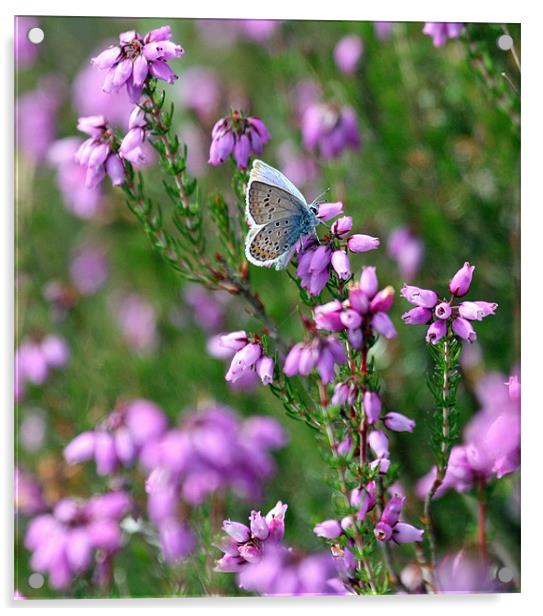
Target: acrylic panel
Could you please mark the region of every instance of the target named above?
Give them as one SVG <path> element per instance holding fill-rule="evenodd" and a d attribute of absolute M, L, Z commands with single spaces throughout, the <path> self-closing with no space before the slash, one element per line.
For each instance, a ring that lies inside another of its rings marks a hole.
<path fill-rule="evenodd" d="M 516 24 L 344 22 L 54 17 L 22 17 L 15 21 L 16 163 L 15 597 L 20 599 L 219 596 L 479 593 L 520 591 L 520 443 L 519 284 L 520 26 Z"/>

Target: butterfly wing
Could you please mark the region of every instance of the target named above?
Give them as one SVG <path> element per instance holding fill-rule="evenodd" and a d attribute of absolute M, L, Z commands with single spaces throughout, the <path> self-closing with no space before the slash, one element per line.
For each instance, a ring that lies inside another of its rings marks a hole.
<path fill-rule="evenodd" d="M 248 183 L 246 199 L 246 216 L 250 226 L 266 224 L 270 221 L 308 211 L 308 206 L 306 200 L 297 188 L 280 172 L 261 161 L 256 160 L 253 165 Z"/>
<path fill-rule="evenodd" d="M 286 218 L 290 216 L 298 216 L 304 214 L 306 207 L 296 196 L 291 194 L 280 188 L 258 181 L 253 181 L 249 186 L 247 192 L 247 217 L 251 225 L 262 225 L 282 218 Z"/>
<path fill-rule="evenodd" d="M 247 236 L 246 245 L 246 258 L 252 263 L 259 266 L 268 267 L 275 265 L 275 269 L 282 269 L 286 266 L 301 235 L 303 220 L 301 216 L 289 216 L 252 229 Z"/>

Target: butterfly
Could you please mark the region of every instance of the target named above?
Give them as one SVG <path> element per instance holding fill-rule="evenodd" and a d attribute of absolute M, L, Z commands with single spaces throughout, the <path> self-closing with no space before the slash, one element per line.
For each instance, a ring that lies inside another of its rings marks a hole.
<path fill-rule="evenodd" d="M 275 266 L 276 270 L 285 269 L 299 241 L 305 237 L 315 233 L 315 229 L 319 221 L 317 217 L 318 206 L 314 202 L 309 205 L 299 190 L 278 170 L 259 160 L 255 160 L 250 173 L 246 196 L 246 217 L 250 228 L 246 239 L 245 252 L 248 261 L 260 267 L 270 267 Z"/>

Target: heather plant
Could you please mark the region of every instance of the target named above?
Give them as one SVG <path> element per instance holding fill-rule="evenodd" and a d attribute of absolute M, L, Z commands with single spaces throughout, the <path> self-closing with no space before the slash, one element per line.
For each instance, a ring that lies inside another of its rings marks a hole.
<path fill-rule="evenodd" d="M 349 159 L 396 169 L 403 165 L 393 151 L 398 141 L 372 98 L 368 51 L 359 34 L 337 33 L 326 64 L 315 50 L 301 62 L 289 56 L 282 38 L 293 25 L 242 21 L 229 23 L 215 45 L 279 46 L 291 64 L 278 83 L 293 70 L 300 87 L 284 94 L 296 103 L 283 110 L 280 122 L 265 101 L 254 109 L 240 96 L 221 110 L 220 87 L 211 73 L 193 72 L 191 83 L 204 82 L 204 93 L 176 92 L 195 46 L 177 37 L 177 29 L 165 24 L 143 35 L 132 29 L 91 59 L 104 81 L 87 83 L 113 97 L 127 96 L 124 128 L 101 107 L 78 118 L 76 127 L 89 138 L 54 140 L 48 118 L 45 149 L 65 205 L 79 217 L 112 228 L 111 215 L 130 228 L 130 237 L 77 245 L 70 253 L 69 282 L 49 281 L 42 295 L 51 308 L 50 322 L 68 327 L 112 283 L 110 255 L 143 253 L 152 264 L 146 274 L 157 282 L 134 291 L 140 260 L 120 259 L 129 274 L 107 300 L 120 362 L 102 360 L 114 370 L 102 390 L 89 374 L 89 417 L 70 425 L 70 411 L 62 411 L 52 462 L 70 479 L 86 476 L 93 490 L 75 494 L 53 481 L 44 495 L 33 487 L 32 475 L 18 466 L 19 510 L 31 519 L 20 539 L 31 553 L 30 568 L 48 575 L 49 586 L 75 594 L 130 595 L 131 554 L 141 561 L 136 578 L 165 579 L 160 592 L 173 595 L 252 593 L 266 595 L 363 594 L 456 591 L 473 570 L 471 590 L 503 589 L 490 574 L 501 562 L 492 550 L 487 515 L 493 494 L 508 498 L 500 482 L 519 468 L 519 388 L 515 351 L 507 350 L 506 377 L 485 397 L 483 377 L 474 385 L 473 350 L 507 319 L 500 314 L 516 300 L 494 296 L 487 254 L 473 239 L 454 251 L 454 211 L 428 203 L 419 214 L 415 198 L 426 199 L 438 192 L 438 176 L 425 179 L 439 148 L 421 149 L 424 122 L 432 123 L 429 109 L 414 111 L 416 146 L 406 146 L 411 176 L 384 182 L 383 196 L 408 211 L 408 220 L 379 221 L 379 188 L 362 223 L 365 195 L 349 188 L 358 179 Z M 273 144 L 285 130 L 297 145 L 282 150 L 304 179 L 317 168 L 326 179 L 325 193 L 307 204 L 310 223 L 279 256 L 263 263 L 277 266 L 266 273 L 249 247 L 256 229 L 247 205 L 258 159 L 271 160 Z M 62 337 L 39 334 L 21 339 L 17 357 L 17 399 L 46 386 L 51 368 L 71 367 L 74 362 Z M 448 492 L 475 498 L 478 552 L 468 555 L 462 549 L 473 548 L 469 534 L 453 541 L 444 529 L 439 509 Z M 464 46 L 472 58 L 478 30 L 472 25 L 427 23 L 420 35 L 431 35 L 434 47 Z M 402 62 L 402 79 L 410 78 L 415 57 L 406 49 L 408 33 L 403 24 L 375 24 L 372 46 L 393 45 Z M 209 152 L 206 173 L 189 173 L 192 151 L 177 115 L 193 113 Z M 508 92 L 509 108 L 499 107 L 495 121 L 515 144 L 516 134 L 516 104 Z M 469 259 L 449 281 L 447 297 L 413 284 L 424 271 L 423 285 L 442 286 L 463 259 Z M 448 165 L 461 168 L 474 145 L 459 141 Z M 494 301 L 465 299 L 480 267 L 485 277 L 476 292 Z M 482 409 L 469 419 L 467 398 L 476 386 Z M 397 290 L 413 307 L 399 319 L 395 305 Z M 425 341 L 417 339 L 406 325 L 427 325 Z M 329 70 L 340 70 L 343 86 L 328 85 Z M 443 256 L 423 268 L 428 249 Z M 268 415 L 268 407 L 284 410 L 285 420 Z M 380 255 L 383 236 L 387 235 L 389 260 Z M 82 371 L 83 343 L 72 369 Z M 452 236 L 432 221 L 441 214 Z M 161 353 L 171 345 L 170 362 L 160 363 Z M 431 449 L 432 458 L 406 453 Z M 57 396 L 42 402 L 61 409 Z M 306 480 L 297 479 L 293 466 L 300 466 Z M 274 292 L 261 290 L 264 275 Z M 250 506 L 249 524 L 235 521 L 245 515 Z M 231 409 L 244 404 L 243 417 Z M 105 190 L 114 204 L 102 203 Z M 482 187 L 475 198 L 486 203 Z M 214 25 L 202 24 L 201 36 Z M 364 178 L 359 188 L 373 189 Z M 299 438 L 305 453 L 295 450 Z"/>

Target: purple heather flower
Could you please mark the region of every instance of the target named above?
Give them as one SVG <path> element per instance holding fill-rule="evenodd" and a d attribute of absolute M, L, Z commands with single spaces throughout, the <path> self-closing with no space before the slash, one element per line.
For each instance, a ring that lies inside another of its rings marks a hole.
<path fill-rule="evenodd" d="M 460 35 L 464 26 L 464 23 L 436 22 L 426 22 L 422 31 L 425 34 L 432 37 L 434 47 L 440 47 L 444 45 L 449 38 L 458 38 Z"/>
<path fill-rule="evenodd" d="M 328 103 L 317 103 L 307 106 L 302 118 L 302 135 L 305 148 L 310 151 L 318 151 L 325 160 L 339 157 L 343 151 L 348 148 L 358 150 L 361 144 L 357 118 L 353 109 L 347 106 L 340 108 Z"/>
<path fill-rule="evenodd" d="M 246 333 L 242 332 L 234 332 L 226 336 L 222 336 L 221 341 L 221 345 L 233 350 L 237 348 L 233 357 L 228 371 L 225 376 L 225 380 L 231 383 L 235 383 L 249 373 L 256 371 L 256 372 L 263 384 L 267 385 L 273 381 L 274 363 L 271 358 L 263 354 L 263 350 L 260 342 L 249 342 Z"/>
<path fill-rule="evenodd" d="M 47 151 L 47 161 L 57 170 L 56 181 L 57 185 L 67 209 L 77 216 L 84 219 L 91 219 L 102 212 L 102 194 L 99 186 L 89 189 L 85 184 L 87 170 L 75 160 L 75 155 L 83 142 L 77 137 L 68 137 L 54 142 Z"/>
<path fill-rule="evenodd" d="M 400 295 L 416 306 L 427 308 L 434 308 L 438 301 L 438 296 L 434 291 L 430 290 L 422 289 L 418 287 L 408 285 L 404 285 L 400 291 Z"/>
<path fill-rule="evenodd" d="M 426 337 L 426 341 L 434 345 L 447 334 L 447 322 L 442 320 L 437 320 L 432 323 L 429 327 L 427 331 Z"/>
<path fill-rule="evenodd" d="M 378 393 L 368 391 L 364 393 L 363 402 L 364 412 L 368 422 L 370 425 L 375 423 L 379 420 L 381 411 L 381 401 Z"/>
<path fill-rule="evenodd" d="M 283 371 L 289 377 L 299 374 L 306 377 L 313 369 L 317 369 L 321 379 L 326 385 L 333 380 L 335 364 L 342 364 L 346 362 L 345 350 L 341 342 L 333 336 L 322 337 L 318 336 L 309 342 L 296 344 L 289 352 L 285 360 Z"/>
<path fill-rule="evenodd" d="M 49 584 L 56 589 L 64 588 L 70 584 L 73 578 L 89 569 L 92 560 L 97 551 L 110 557 L 120 549 L 122 537 L 120 521 L 132 508 L 132 501 L 128 494 L 119 491 L 93 497 L 84 503 L 69 499 L 60 500 L 51 513 L 36 516 L 30 523 L 25 536 L 25 547 L 32 552 L 31 561 L 31 569 L 49 574 Z"/>
<path fill-rule="evenodd" d="M 368 442 L 371 448 L 377 457 L 378 458 L 389 458 L 388 439 L 385 433 L 379 430 L 372 430 L 368 437 Z"/>
<path fill-rule="evenodd" d="M 505 383 L 507 386 L 510 399 L 514 402 L 520 402 L 520 385 L 519 381 L 518 376 L 514 375 L 510 375 L 509 380 Z"/>
<path fill-rule="evenodd" d="M 125 179 L 124 166 L 118 154 L 113 151 L 113 136 L 104 116 L 90 116 L 79 118 L 78 123 L 78 129 L 90 135 L 88 139 L 83 142 L 75 154 L 75 160 L 86 169 L 86 175 L 85 184 L 87 188 L 95 189 L 104 178 L 106 174 L 110 176 L 113 185 L 121 185 Z"/>
<path fill-rule="evenodd" d="M 172 84 L 177 78 L 168 64 L 169 60 L 181 57 L 184 52 L 181 46 L 171 41 L 171 28 L 167 25 L 148 32 L 143 38 L 137 31 L 129 31 L 119 34 L 119 45 L 109 47 L 91 60 L 96 67 L 107 72 L 103 86 L 103 90 L 108 93 L 115 92 L 126 86 L 131 100 L 135 103 L 139 101 L 144 85 L 149 78 L 153 77 Z"/>
<path fill-rule="evenodd" d="M 258 43 L 262 43 L 269 40 L 280 24 L 280 21 L 272 20 L 238 20 L 237 25 L 240 33 L 244 35 L 247 38 Z"/>
<path fill-rule="evenodd" d="M 455 274 L 449 283 L 449 291 L 457 297 L 462 297 L 468 293 L 472 279 L 474 267 L 469 264 L 469 262 L 465 262 L 463 267 Z"/>
<path fill-rule="evenodd" d="M 333 203 L 323 203 L 319 204 L 318 212 L 317 216 L 321 221 L 325 222 L 337 216 L 343 212 L 343 202 L 335 202 Z"/>
<path fill-rule="evenodd" d="M 354 73 L 357 67 L 363 52 L 363 44 L 361 38 L 355 34 L 345 36 L 338 42 L 334 49 L 334 60 L 340 71 L 347 74 Z"/>
<path fill-rule="evenodd" d="M 461 338 L 470 342 L 475 342 L 477 335 L 470 322 L 466 319 L 459 317 L 452 320 L 452 329 L 455 334 Z"/>
<path fill-rule="evenodd" d="M 429 322 L 432 317 L 432 313 L 429 309 L 421 307 L 416 307 L 403 314 L 401 318 L 407 324 L 425 324 Z"/>
<path fill-rule="evenodd" d="M 56 75 L 49 75 L 41 79 L 36 89 L 25 93 L 16 100 L 16 114 L 17 150 L 26 158 L 34 164 L 42 163 L 46 157 L 49 148 L 56 138 L 56 125 L 57 113 L 61 103 L 63 84 Z"/>
<path fill-rule="evenodd" d="M 239 111 L 233 111 L 230 116 L 221 119 L 216 122 L 212 130 L 212 140 L 209 155 L 209 164 L 216 166 L 223 163 L 232 154 L 238 168 L 247 170 L 250 154 L 261 155 L 263 152 L 263 147 L 271 138 L 269 131 L 263 121 L 259 117 L 243 116 Z"/>
<path fill-rule="evenodd" d="M 97 292 L 107 279 L 108 269 L 105 251 L 100 245 L 87 245 L 78 248 L 72 257 L 70 265 L 70 277 L 72 282 L 80 294 L 85 296 L 92 295 Z"/>
<path fill-rule="evenodd" d="M 378 238 L 367 235 L 359 234 L 354 234 L 349 238 L 348 243 L 348 247 L 351 252 L 360 253 L 365 252 L 376 249 L 379 247 L 380 242 Z"/>
<path fill-rule="evenodd" d="M 270 545 L 266 544 L 257 562 L 245 563 L 238 571 L 238 581 L 241 588 L 266 596 L 331 595 L 343 595 L 348 593 L 341 580 L 337 577 L 338 572 L 331 554 L 324 553 L 305 556 L 299 555 L 289 548 L 275 544 Z"/>
<path fill-rule="evenodd" d="M 465 301 L 458 305 L 458 312 L 461 318 L 472 320 L 476 320 L 480 321 L 487 316 L 494 315 L 497 307 L 496 303 L 477 301 Z"/>
<path fill-rule="evenodd" d="M 70 353 L 69 348 L 64 339 L 54 335 L 48 335 L 40 341 L 32 340 L 24 340 L 17 349 L 15 359 L 16 374 L 15 393 L 18 400 L 22 398 L 27 384 L 42 385 L 46 380 L 52 368 L 61 368 L 67 363 Z"/>
<path fill-rule="evenodd" d="M 388 315 L 384 312 L 377 312 L 372 316 L 371 324 L 375 331 L 382 335 L 384 338 L 391 339 L 395 337 L 397 333 L 396 329 L 392 321 Z"/>
<path fill-rule="evenodd" d="M 479 555 L 474 554 L 468 550 L 463 549 L 456 554 L 447 554 L 438 565 L 436 571 L 439 592 L 454 594 L 496 592 L 500 592 L 500 585 L 487 563 L 483 562 Z"/>
<path fill-rule="evenodd" d="M 145 117 L 145 113 L 139 106 L 135 106 L 130 115 L 128 126 L 128 131 L 120 144 L 119 155 L 123 158 L 135 164 L 143 164 L 146 160 L 142 148 L 146 135 L 146 131 L 147 123 Z"/>
<path fill-rule="evenodd" d="M 383 417 L 383 422 L 387 429 L 394 431 L 401 432 L 412 432 L 415 426 L 415 421 L 399 413 L 395 412 L 389 412 Z"/>
<path fill-rule="evenodd" d="M 232 490 L 239 496 L 246 499 L 257 499 L 261 497 L 263 480 L 272 475 L 275 469 L 271 451 L 285 445 L 286 438 L 279 424 L 270 418 L 256 417 L 243 421 L 227 407 L 207 406 L 196 412 L 185 413 L 180 427 L 169 431 L 153 442 L 144 445 L 139 456 L 141 464 L 151 472 L 148 481 L 148 510 L 153 512 L 152 519 L 155 523 L 162 518 L 174 516 L 178 503 L 182 500 L 192 505 L 201 504 L 210 494 L 228 489 Z"/>
<path fill-rule="evenodd" d="M 455 298 L 463 296 L 468 292 L 471 284 L 474 267 L 467 262 L 454 276 L 449 283 L 449 290 L 453 296 L 449 301 L 439 302 L 438 296 L 434 291 L 406 285 L 401 289 L 401 295 L 417 307 L 405 313 L 402 317 L 405 323 L 410 324 L 428 323 L 433 316 L 429 309 L 434 309 L 433 314 L 436 319 L 430 325 L 427 331 L 426 341 L 434 344 L 447 335 L 449 323 L 451 323 L 453 334 L 470 342 L 475 341 L 477 336 L 470 321 L 475 320 L 481 320 L 485 317 L 494 314 L 498 304 L 482 301 L 462 301 L 458 306 L 454 305 Z"/>
<path fill-rule="evenodd" d="M 256 371 L 263 384 L 267 385 L 273 382 L 274 369 L 274 363 L 273 359 L 267 356 L 261 356 L 256 363 Z"/>
<path fill-rule="evenodd" d="M 349 259 L 346 253 L 342 250 L 337 250 L 332 253 L 331 260 L 331 264 L 338 276 L 342 280 L 346 280 L 350 278 L 351 274 Z"/>
<path fill-rule="evenodd" d="M 482 407 L 472 418 L 465 428 L 463 436 L 463 444 L 453 447 L 444 481 L 436 494 L 438 498 L 449 489 L 463 492 L 495 476 L 499 478 L 516 470 L 520 463 L 520 408 L 519 399 L 510 399 L 503 375 L 491 373 L 480 379 L 475 389 Z M 435 468 L 417 483 L 417 493 L 423 499 L 435 477 Z"/>
<path fill-rule="evenodd" d="M 224 553 L 223 557 L 216 562 L 216 571 L 227 572 L 240 571 L 245 564 L 258 562 L 262 555 L 264 547 L 269 542 L 274 543 L 282 541 L 284 530 L 284 517 L 288 506 L 278 501 L 275 507 L 263 517 L 260 512 L 252 510 L 249 517 L 250 527 L 244 524 L 227 520 L 223 521 L 223 529 L 227 535 L 218 546 Z"/>
<path fill-rule="evenodd" d="M 376 35 L 379 40 L 384 41 L 389 39 L 393 28 L 394 22 L 374 22 L 374 30 Z"/>
<path fill-rule="evenodd" d="M 144 399 L 138 399 L 123 403 L 106 418 L 95 430 L 81 433 L 68 444 L 64 451 L 64 457 L 69 464 L 79 463 L 95 458 L 98 475 L 108 475 L 114 472 L 120 463 L 128 467 L 134 462 L 144 446 L 149 445 L 158 439 L 165 433 L 167 426 L 166 418 L 162 410 L 152 402 Z"/>
<path fill-rule="evenodd" d="M 447 320 L 451 316 L 452 312 L 451 305 L 447 302 L 441 302 L 434 308 L 434 313 L 436 317 L 443 320 Z"/>
<path fill-rule="evenodd" d="M 116 310 L 117 319 L 123 338 L 129 347 L 139 353 L 144 354 L 151 352 L 155 349 L 158 343 L 158 337 L 156 329 L 156 313 L 154 307 L 144 298 L 136 293 L 132 293 L 122 298 Z"/>
<path fill-rule="evenodd" d="M 394 229 L 388 237 L 387 248 L 389 256 L 397 262 L 402 279 L 409 280 L 414 278 L 419 270 L 424 253 L 424 246 L 421 240 L 413 235 L 407 227 L 402 226 Z"/>
<path fill-rule="evenodd" d="M 338 537 L 342 534 L 343 530 L 340 524 L 337 520 L 332 519 L 321 522 L 314 527 L 313 532 L 319 537 L 327 539 L 334 539 Z"/>
<path fill-rule="evenodd" d="M 374 533 L 376 537 L 379 541 L 393 541 L 396 543 L 409 543 L 422 541 L 424 531 L 416 528 L 399 520 L 402 510 L 405 498 L 395 494 L 387 503 L 383 511 L 380 519 L 375 528 Z"/>

